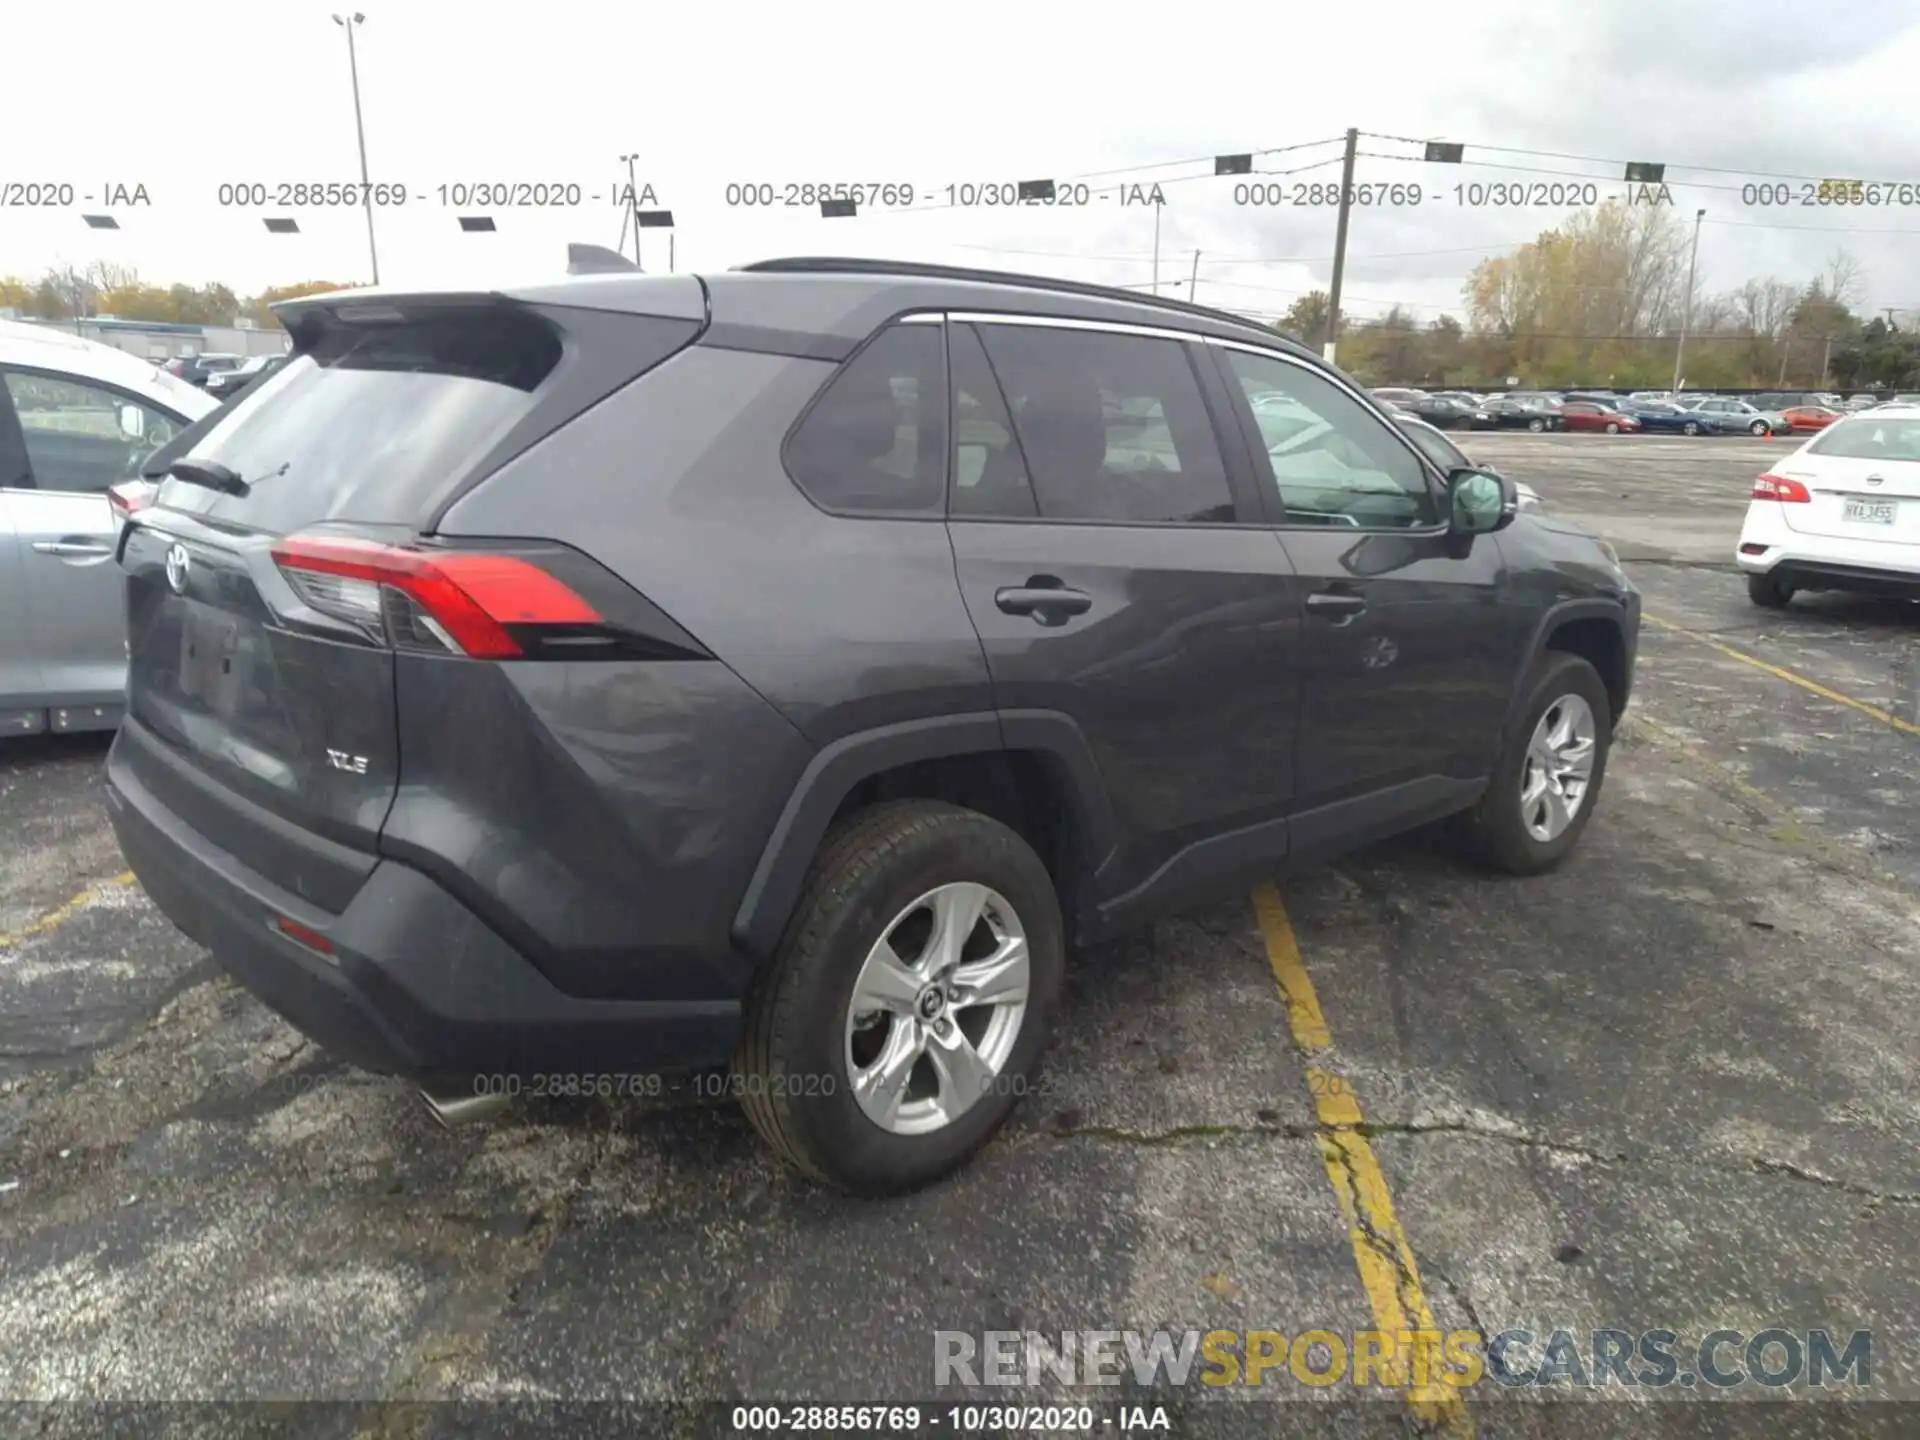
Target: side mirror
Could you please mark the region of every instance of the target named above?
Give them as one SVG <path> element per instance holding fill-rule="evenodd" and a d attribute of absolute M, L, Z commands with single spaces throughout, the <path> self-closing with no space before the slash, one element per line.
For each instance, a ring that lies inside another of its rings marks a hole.
<path fill-rule="evenodd" d="M 1518 492 L 1513 482 L 1500 475 L 1481 469 L 1459 469 L 1450 473 L 1448 483 L 1449 529 L 1456 536 L 1471 536 L 1493 532 L 1510 525 L 1519 508 Z"/>
<path fill-rule="evenodd" d="M 146 412 L 138 406 L 129 404 L 119 407 L 118 420 L 120 431 L 125 438 L 132 440 L 144 439 L 146 427 Z"/>

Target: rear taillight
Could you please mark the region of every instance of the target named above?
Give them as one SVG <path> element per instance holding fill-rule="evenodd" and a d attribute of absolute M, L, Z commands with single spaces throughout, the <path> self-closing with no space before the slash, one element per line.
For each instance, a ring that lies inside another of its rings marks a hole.
<path fill-rule="evenodd" d="M 568 586 L 537 565 L 517 556 L 459 551 L 421 551 L 341 537 L 296 535 L 273 546 L 273 557 L 292 589 L 312 609 L 352 624 L 397 649 L 459 654 L 479 658 L 513 658 L 527 653 L 512 627 L 533 626 L 597 626 L 605 623 L 596 609 Z"/>
<path fill-rule="evenodd" d="M 1755 500 L 1769 500 L 1786 503 L 1810 503 L 1811 495 L 1807 487 L 1800 481 L 1775 475 L 1763 474 L 1756 479 L 1750 497 Z"/>
<path fill-rule="evenodd" d="M 110 509 L 116 519 L 122 522 L 151 505 L 157 492 L 157 486 L 143 479 L 134 479 L 111 486 L 106 492 Z"/>

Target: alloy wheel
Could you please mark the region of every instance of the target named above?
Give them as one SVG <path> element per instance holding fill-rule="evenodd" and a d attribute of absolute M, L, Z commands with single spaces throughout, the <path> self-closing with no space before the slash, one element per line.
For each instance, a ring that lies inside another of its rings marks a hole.
<path fill-rule="evenodd" d="M 894 917 L 871 949 L 856 980 L 845 1021 L 845 1058 L 852 1092 L 863 1113 L 884 1130 L 897 1135 L 922 1135 L 951 1124 L 989 1093 L 1014 1050 L 1026 1012 L 1031 978 L 1026 930 L 1010 903 L 998 892 L 977 883 L 955 881 L 926 892 Z"/>
<path fill-rule="evenodd" d="M 1521 773 L 1520 807 L 1523 824 L 1534 840 L 1547 844 L 1558 838 L 1572 824 L 1586 798 L 1596 759 L 1596 718 L 1587 701 L 1578 694 L 1566 694 L 1553 701 L 1544 711 L 1530 739 Z"/>

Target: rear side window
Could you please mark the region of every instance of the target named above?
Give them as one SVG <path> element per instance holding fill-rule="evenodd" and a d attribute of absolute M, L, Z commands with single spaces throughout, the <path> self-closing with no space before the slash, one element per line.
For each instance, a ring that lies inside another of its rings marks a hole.
<path fill-rule="evenodd" d="M 527 312 L 491 309 L 484 313 L 423 313 L 398 322 L 334 325 L 318 332 L 311 345 L 245 393 L 227 416 L 187 453 L 231 468 L 251 488 L 241 497 L 174 480 L 165 481 L 158 502 L 278 534 L 334 518 L 381 523 L 418 523 L 435 493 L 482 458 L 533 407 L 535 390 L 560 362 L 562 343 L 551 326 Z"/>
<path fill-rule="evenodd" d="M 902 323 L 884 330 L 837 372 L 803 417 L 787 444 L 785 462 L 789 474 L 815 503 L 830 511 L 892 516 L 938 516 L 944 509 L 947 451 L 946 432 L 947 390 L 941 326 Z"/>
<path fill-rule="evenodd" d="M 1217 439 L 1185 346 L 1181 342 L 1101 332 L 990 324 L 980 328 L 993 369 L 1012 408 L 1014 426 L 1031 476 L 1043 519 L 1177 524 L 1232 522 L 1237 518 Z"/>
<path fill-rule="evenodd" d="M 949 351 L 954 397 L 954 456 L 951 512 L 954 516 L 1035 518 L 1038 511 L 1028 472 L 1003 397 L 975 328 L 962 324 L 949 327 Z"/>

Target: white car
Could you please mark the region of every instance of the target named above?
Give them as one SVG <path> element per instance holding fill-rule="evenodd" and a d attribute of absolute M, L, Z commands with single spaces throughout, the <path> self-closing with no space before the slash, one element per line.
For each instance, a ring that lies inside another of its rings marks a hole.
<path fill-rule="evenodd" d="M 1850 590 L 1920 597 L 1920 405 L 1887 405 L 1838 419 L 1757 478 L 1736 554 L 1754 603 L 1769 608 L 1784 607 L 1798 590 Z"/>
<path fill-rule="evenodd" d="M 137 480 L 145 458 L 191 423 L 219 406 L 201 390 L 128 353 L 45 326 L 0 321 L 0 736 L 55 730 L 112 729 L 119 720 L 126 670 L 122 576 L 113 561 L 122 521 L 109 502 L 108 487 Z"/>

